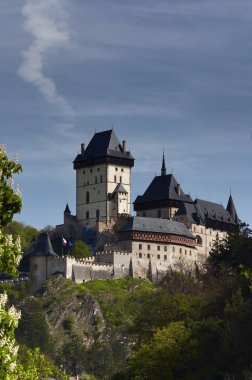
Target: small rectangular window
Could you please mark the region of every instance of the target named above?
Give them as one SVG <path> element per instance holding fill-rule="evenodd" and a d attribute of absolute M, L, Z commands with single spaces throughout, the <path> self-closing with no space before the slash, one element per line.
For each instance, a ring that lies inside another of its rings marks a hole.
<path fill-rule="evenodd" d="M 160 255 L 158 253 L 157 258 L 158 259 L 160 259 Z"/>
<path fill-rule="evenodd" d="M 124 170 L 125 169 L 121 168 L 121 172 L 124 172 Z"/>
<path fill-rule="evenodd" d="M 142 244 L 139 244 L 139 249 L 142 249 Z"/>
<path fill-rule="evenodd" d="M 115 168 L 116 171 L 118 171 L 118 168 Z"/>
<path fill-rule="evenodd" d="M 97 184 L 97 176 L 95 176 L 95 184 Z"/>
<path fill-rule="evenodd" d="M 142 258 L 142 254 L 143 253 L 139 252 L 139 258 Z"/>
<path fill-rule="evenodd" d="M 115 174 L 114 178 L 114 182 L 117 182 L 117 179 Z"/>
<path fill-rule="evenodd" d="M 160 251 L 160 246 L 157 246 L 157 250 Z"/>
<path fill-rule="evenodd" d="M 167 252 L 167 246 L 165 246 L 164 249 L 165 252 Z"/>
<path fill-rule="evenodd" d="M 164 260 L 167 260 L 167 255 L 164 255 Z"/>
<path fill-rule="evenodd" d="M 147 254 L 147 258 L 150 258 L 150 254 Z"/>
<path fill-rule="evenodd" d="M 150 245 L 147 245 L 147 250 L 150 250 Z"/>
<path fill-rule="evenodd" d="M 100 182 L 104 181 L 103 180 L 103 176 L 101 174 L 100 176 Z"/>
<path fill-rule="evenodd" d="M 120 183 L 122 183 L 122 176 L 120 176 Z"/>

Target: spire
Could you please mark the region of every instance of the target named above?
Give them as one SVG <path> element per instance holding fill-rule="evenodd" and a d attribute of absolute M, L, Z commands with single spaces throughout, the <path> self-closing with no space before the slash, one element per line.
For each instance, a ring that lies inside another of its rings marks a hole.
<path fill-rule="evenodd" d="M 230 191 L 230 196 L 228 202 L 226 210 L 228 211 L 233 220 L 237 223 L 238 223 L 239 219 L 237 214 L 236 209 L 234 205 L 233 199 Z"/>
<path fill-rule="evenodd" d="M 52 247 L 50 238 L 48 234 L 49 233 L 40 233 L 34 248 L 30 256 L 52 256 L 56 257 L 58 256 L 54 251 Z"/>
<path fill-rule="evenodd" d="M 69 208 L 69 207 L 67 202 L 66 207 L 64 213 L 71 213 L 71 212 Z"/>
<path fill-rule="evenodd" d="M 166 168 L 165 161 L 164 150 L 163 153 L 163 158 L 161 172 L 161 176 L 165 176 L 166 174 Z"/>

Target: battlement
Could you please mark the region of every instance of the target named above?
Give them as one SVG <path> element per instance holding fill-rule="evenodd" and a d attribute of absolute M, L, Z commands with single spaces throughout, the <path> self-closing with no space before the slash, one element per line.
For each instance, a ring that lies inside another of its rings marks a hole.
<path fill-rule="evenodd" d="M 109 251 L 102 251 L 96 252 L 96 256 L 103 255 L 103 256 L 110 255 L 129 255 L 132 253 L 125 251 L 119 251 L 111 250 Z"/>

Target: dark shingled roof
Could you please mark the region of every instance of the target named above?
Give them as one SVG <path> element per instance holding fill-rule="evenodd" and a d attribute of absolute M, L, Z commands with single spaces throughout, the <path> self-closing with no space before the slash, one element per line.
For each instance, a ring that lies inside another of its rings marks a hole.
<path fill-rule="evenodd" d="M 195 199 L 195 204 L 199 206 L 201 210 L 204 214 L 206 219 L 210 219 L 222 222 L 234 224 L 234 221 L 228 211 L 220 204 L 198 199 Z"/>
<path fill-rule="evenodd" d="M 134 206 L 135 205 L 142 203 L 159 201 L 168 200 L 175 200 L 188 202 L 192 202 L 190 195 L 184 193 L 180 187 L 180 195 L 178 192 L 178 183 L 173 174 L 166 175 L 156 176 L 151 183 L 145 192 L 142 196 L 138 196 L 134 202 Z"/>
<path fill-rule="evenodd" d="M 146 232 L 166 233 L 167 234 L 183 236 L 188 238 L 195 239 L 193 235 L 187 228 L 183 223 L 179 223 L 171 220 L 154 218 L 142 217 L 135 217 L 130 217 L 130 219 L 122 228 L 118 230 L 119 234 L 121 232 L 137 231 Z"/>
<path fill-rule="evenodd" d="M 176 213 L 175 216 L 182 216 L 186 215 L 187 217 L 189 222 L 195 224 L 200 224 L 204 225 L 206 220 L 205 216 L 204 215 L 199 206 L 192 203 L 186 203 L 184 202 Z"/>
<path fill-rule="evenodd" d="M 132 161 L 132 166 L 134 159 L 132 155 L 129 151 L 124 151 L 122 142 L 121 143 L 113 130 L 110 130 L 101 132 L 95 134 L 88 145 L 83 154 L 78 154 L 74 161 L 75 166 L 80 162 L 86 161 L 90 161 L 99 159 L 107 157 L 112 157 Z"/>
<path fill-rule="evenodd" d="M 67 213 L 71 213 L 71 211 L 70 211 L 68 203 L 67 202 L 66 207 L 64 212 Z"/>
<path fill-rule="evenodd" d="M 114 192 L 117 193 L 115 192 L 119 193 L 123 193 L 127 194 L 128 192 L 127 191 L 122 184 L 118 184 L 115 189 Z"/>
<path fill-rule="evenodd" d="M 54 251 L 52 247 L 50 238 L 48 234 L 49 233 L 40 233 L 34 248 L 32 252 L 31 252 L 29 256 L 33 257 L 34 256 L 52 256 L 56 257 L 58 256 Z"/>
<path fill-rule="evenodd" d="M 233 220 L 237 223 L 238 223 L 239 219 L 237 214 L 236 209 L 234 205 L 233 199 L 231 195 L 230 193 L 230 195 L 227 206 L 226 210 L 229 212 Z"/>

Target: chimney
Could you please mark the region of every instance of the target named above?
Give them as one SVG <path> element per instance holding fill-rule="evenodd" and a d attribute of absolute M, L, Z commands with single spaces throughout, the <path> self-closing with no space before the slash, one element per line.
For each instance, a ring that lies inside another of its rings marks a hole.
<path fill-rule="evenodd" d="M 122 142 L 122 148 L 124 154 L 126 150 L 126 142 L 124 139 Z"/>
<path fill-rule="evenodd" d="M 177 184 L 177 194 L 180 195 L 181 195 L 181 189 L 180 184 Z"/>
<path fill-rule="evenodd" d="M 81 155 L 84 155 L 85 149 L 85 145 L 83 142 L 81 145 Z"/>

